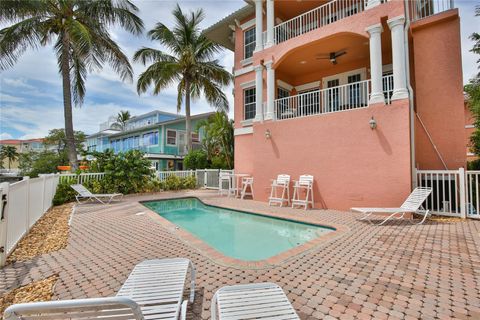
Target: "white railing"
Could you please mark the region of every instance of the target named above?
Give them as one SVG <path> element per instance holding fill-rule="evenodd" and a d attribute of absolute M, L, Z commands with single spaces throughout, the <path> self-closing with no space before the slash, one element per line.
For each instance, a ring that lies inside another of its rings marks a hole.
<path fill-rule="evenodd" d="M 4 183 L 0 184 L 1 203 L 0 210 L 1 215 L 0 220 L 0 266 L 4 265 L 6 257 L 12 252 L 17 244 L 30 229 L 43 215 L 52 205 L 52 201 L 59 181 L 59 175 L 55 174 L 48 174 L 38 178 L 30 179 L 27 177 L 23 180 L 12 184 Z"/>
<path fill-rule="evenodd" d="M 383 90 L 385 98 L 385 101 L 387 105 L 391 104 L 392 101 L 391 98 L 393 94 L 394 86 L 393 78 L 393 74 L 385 76 L 382 78 Z"/>
<path fill-rule="evenodd" d="M 334 0 L 316 8 L 277 25 L 274 28 L 274 40 L 276 44 L 283 42 L 311 31 L 340 20 L 364 11 L 367 0 Z M 265 34 L 262 38 L 266 39 Z"/>
<path fill-rule="evenodd" d="M 416 21 L 436 14 L 441 13 L 454 8 L 454 0 L 416 0 L 410 2 L 410 17 L 412 21 Z"/>
<path fill-rule="evenodd" d="M 89 181 L 96 180 L 101 180 L 105 177 L 105 173 L 82 173 L 80 174 L 60 174 L 59 177 L 59 182 L 61 183 L 65 183 L 65 182 L 82 184 Z"/>
<path fill-rule="evenodd" d="M 431 210 L 434 214 L 458 217 L 480 219 L 480 191 L 479 187 L 480 177 L 480 171 L 466 171 L 462 168 L 455 170 L 416 170 L 417 180 L 417 185 L 423 187 L 431 187 L 433 190 L 431 195 L 424 204 L 425 209 Z"/>
<path fill-rule="evenodd" d="M 350 110 L 369 107 L 370 85 L 370 79 L 335 87 L 322 89 L 275 100 L 274 105 L 275 119 L 282 120 L 309 116 Z M 393 93 L 393 75 L 383 77 L 383 85 L 385 100 L 387 104 L 391 104 L 391 97 Z"/>
<path fill-rule="evenodd" d="M 164 181 L 168 177 L 173 175 L 181 178 L 185 178 L 191 176 L 195 176 L 197 183 L 197 188 L 214 189 L 219 189 L 219 180 L 220 172 L 227 172 L 233 174 L 234 170 L 205 169 L 198 169 L 196 170 L 172 171 L 158 171 L 157 176 L 160 181 Z"/>
<path fill-rule="evenodd" d="M 480 171 L 467 171 L 466 174 L 466 213 L 467 217 L 480 219 L 480 192 L 479 187 Z"/>
<path fill-rule="evenodd" d="M 176 176 L 180 178 L 184 178 L 192 176 L 195 176 L 195 171 L 193 170 L 185 170 L 183 171 L 157 171 L 157 173 L 156 173 L 159 180 L 162 181 L 166 180 L 169 176 Z"/>
<path fill-rule="evenodd" d="M 0 169 L 0 174 L 9 175 L 19 175 L 21 171 L 20 169 Z"/>
<path fill-rule="evenodd" d="M 417 182 L 417 186 L 422 187 L 428 187 L 432 188 L 432 193 L 427 199 L 423 205 L 424 209 L 430 210 L 434 214 L 459 217 L 465 217 L 465 170 L 462 168 L 458 170 L 416 170 Z"/>

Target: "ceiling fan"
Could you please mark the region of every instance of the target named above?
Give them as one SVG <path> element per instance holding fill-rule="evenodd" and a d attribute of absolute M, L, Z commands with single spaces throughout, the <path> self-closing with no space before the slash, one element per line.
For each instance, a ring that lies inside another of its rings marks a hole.
<path fill-rule="evenodd" d="M 346 50 L 339 50 L 341 51 L 331 52 L 329 54 L 321 55 L 317 55 L 317 60 L 326 59 L 330 60 L 331 63 L 335 65 L 338 63 L 336 59 L 348 53 L 347 52 Z"/>

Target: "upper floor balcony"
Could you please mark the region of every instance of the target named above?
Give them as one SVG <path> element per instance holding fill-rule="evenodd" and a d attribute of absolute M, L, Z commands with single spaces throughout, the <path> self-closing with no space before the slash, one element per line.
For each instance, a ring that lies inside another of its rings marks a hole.
<path fill-rule="evenodd" d="M 263 10 L 262 1 L 256 1 L 256 25 L 263 25 L 263 12 L 266 12 L 266 28 L 257 28 L 256 33 L 256 38 L 262 38 L 261 45 L 257 45 L 255 50 L 266 48 L 279 44 L 334 23 L 376 7 L 393 0 L 336 0 L 324 2 L 323 4 L 317 5 L 323 1 L 282 1 L 266 0 L 266 10 Z M 453 0 L 415 0 L 406 2 L 409 7 L 409 16 L 412 21 L 416 21 L 454 8 Z M 403 3 L 403 1 L 397 0 L 399 2 Z"/>

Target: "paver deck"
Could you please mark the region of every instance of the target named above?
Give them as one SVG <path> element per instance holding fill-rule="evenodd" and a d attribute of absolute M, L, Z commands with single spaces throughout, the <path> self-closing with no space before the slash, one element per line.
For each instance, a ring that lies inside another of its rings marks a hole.
<path fill-rule="evenodd" d="M 68 248 L 24 262 L 18 262 L 0 270 L 0 293 L 56 273 L 60 276 L 54 291 L 57 299 L 109 296 L 116 293 L 135 264 L 145 259 L 169 257 L 187 257 L 193 261 L 197 269 L 197 292 L 195 305 L 189 307 L 189 319 L 210 319 L 210 299 L 219 287 L 232 284 L 270 281 L 279 284 L 287 294 L 302 319 L 420 319 L 480 319 L 480 221 L 470 220 L 458 223 L 427 222 L 424 226 L 413 226 L 406 222 L 396 222 L 380 227 L 356 220 L 361 216 L 355 213 L 327 210 L 302 210 L 286 208 L 272 208 L 264 203 L 220 197 L 215 192 L 197 191 L 126 197 L 123 201 L 110 205 L 87 204 L 77 206 L 73 216 Z M 144 213 L 148 210 L 137 201 L 194 195 L 211 204 L 300 219 L 308 218 L 321 224 L 342 225 L 347 228 L 340 236 L 272 266 L 257 268 L 236 267 L 219 263 L 196 248 L 178 234 Z"/>

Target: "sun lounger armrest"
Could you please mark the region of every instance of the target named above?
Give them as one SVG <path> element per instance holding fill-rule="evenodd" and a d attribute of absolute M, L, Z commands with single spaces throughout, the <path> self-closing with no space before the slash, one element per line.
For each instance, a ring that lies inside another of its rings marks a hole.
<path fill-rule="evenodd" d="M 186 320 L 186 316 L 187 310 L 188 300 L 184 300 L 181 306 L 180 319 L 182 320 Z"/>
<path fill-rule="evenodd" d="M 45 313 L 46 316 L 54 310 L 58 309 L 68 314 L 69 310 L 75 310 L 77 313 L 79 309 L 90 310 L 94 310 L 101 312 L 102 307 L 108 308 L 108 306 L 114 306 L 116 307 L 121 306 L 129 308 L 132 312 L 136 320 L 145 320 L 139 305 L 131 299 L 124 297 L 109 297 L 107 298 L 98 298 L 80 299 L 55 301 L 39 302 L 15 304 L 7 308 L 4 313 L 4 319 L 9 320 L 15 320 L 22 319 L 22 314 L 35 312 L 40 314 Z"/>

